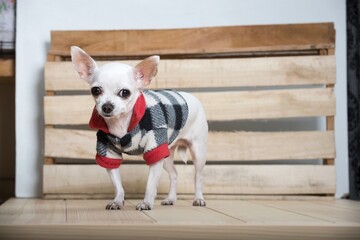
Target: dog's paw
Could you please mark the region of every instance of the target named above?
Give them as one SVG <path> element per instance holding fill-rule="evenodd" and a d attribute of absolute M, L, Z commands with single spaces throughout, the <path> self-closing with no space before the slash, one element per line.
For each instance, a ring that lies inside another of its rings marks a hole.
<path fill-rule="evenodd" d="M 145 203 L 140 203 L 136 206 L 136 210 L 142 211 L 143 210 L 150 210 L 153 208 L 151 206 Z"/>
<path fill-rule="evenodd" d="M 162 201 L 161 204 L 162 205 L 175 205 L 175 200 L 166 199 Z"/>
<path fill-rule="evenodd" d="M 206 203 L 204 199 L 203 199 L 198 198 L 193 201 L 193 206 L 198 206 L 205 207 L 206 205 Z"/>
<path fill-rule="evenodd" d="M 114 201 L 115 202 L 111 202 L 107 204 L 106 209 L 107 210 L 120 210 L 124 208 L 124 202 L 120 203 L 122 202 L 118 202 Z"/>

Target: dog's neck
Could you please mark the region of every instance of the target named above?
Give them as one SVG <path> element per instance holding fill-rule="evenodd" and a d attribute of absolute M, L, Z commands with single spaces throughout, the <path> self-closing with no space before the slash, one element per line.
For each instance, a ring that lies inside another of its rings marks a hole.
<path fill-rule="evenodd" d="M 104 120 L 107 126 L 109 133 L 118 137 L 118 138 L 122 138 L 123 136 L 127 134 L 128 131 L 131 131 L 140 120 L 144 114 L 146 105 L 145 100 L 141 92 L 139 91 L 135 93 L 134 92 L 133 99 L 129 105 L 132 106 L 130 111 L 126 113 L 124 113 L 119 116 L 115 116 L 111 118 L 104 118 Z M 130 127 L 131 129 L 128 128 Z"/>
<path fill-rule="evenodd" d="M 120 138 L 121 138 L 127 133 L 129 125 L 132 117 L 133 111 L 131 111 L 118 117 L 108 118 L 106 118 L 104 119 L 108 127 L 110 133 Z"/>

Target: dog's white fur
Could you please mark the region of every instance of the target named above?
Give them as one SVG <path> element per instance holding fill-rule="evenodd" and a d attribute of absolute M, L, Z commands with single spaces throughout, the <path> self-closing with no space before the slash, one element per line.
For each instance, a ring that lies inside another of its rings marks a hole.
<path fill-rule="evenodd" d="M 95 61 L 79 47 L 73 46 L 71 50 L 72 61 L 81 79 L 86 81 L 93 87 L 100 87 L 102 91 L 101 95 L 94 98 L 97 111 L 104 119 L 107 124 L 110 133 L 120 138 L 126 134 L 132 116 L 134 104 L 141 92 L 142 88 L 148 85 L 155 76 L 157 72 L 157 67 L 160 59 L 159 56 L 152 56 L 144 60 L 134 67 L 124 64 L 114 62 L 98 67 Z M 162 205 L 174 205 L 177 199 L 177 174 L 173 160 L 174 152 L 176 148 L 181 158 L 186 162 L 186 150 L 188 147 L 191 153 L 195 170 L 195 199 L 193 203 L 194 206 L 205 206 L 205 203 L 202 191 L 202 171 L 206 162 L 206 153 L 207 147 L 208 127 L 205 114 L 201 104 L 195 97 L 190 94 L 183 92 L 179 92 L 188 103 L 189 113 L 187 121 L 176 140 L 169 146 L 171 154 L 169 157 L 149 166 L 149 173 L 144 201 L 137 205 L 136 209 L 141 210 L 149 210 L 153 208 L 160 176 L 163 168 L 168 172 L 170 180 L 170 190 L 168 196 L 162 203 Z M 115 199 L 107 205 L 106 209 L 123 209 L 125 192 L 122 186 L 120 174 L 120 168 L 116 169 L 107 169 L 108 173 L 115 188 Z M 103 112 L 102 107 L 105 103 L 110 103 L 115 107 L 110 114 Z M 118 96 L 119 91 L 123 89 L 128 89 L 132 93 L 129 97 L 125 99 Z M 112 152 L 108 152 L 110 157 Z"/>

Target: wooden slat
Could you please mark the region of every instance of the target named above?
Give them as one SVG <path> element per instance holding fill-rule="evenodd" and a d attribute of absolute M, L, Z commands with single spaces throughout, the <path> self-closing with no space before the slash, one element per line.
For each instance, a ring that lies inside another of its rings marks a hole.
<path fill-rule="evenodd" d="M 334 131 L 323 132 L 319 131 L 309 131 L 307 132 L 209 132 L 207 160 L 212 161 L 233 160 L 237 161 L 246 160 L 267 160 L 310 159 L 335 157 Z M 94 159 L 96 144 L 96 134 L 92 131 L 59 129 L 47 128 L 45 131 L 45 157 L 64 158 L 89 159 Z M 128 156 L 124 156 L 124 159 L 141 159 L 141 156 L 128 158 Z M 218 146 L 215 148 L 210 146 Z"/>
<path fill-rule="evenodd" d="M 360 211 L 355 211 L 346 209 L 342 209 L 334 207 L 324 205 L 320 207 L 318 204 L 309 202 L 307 201 L 303 202 L 295 201 L 291 201 L 280 203 L 276 201 L 258 201 L 266 206 L 269 206 L 285 210 L 290 210 L 299 214 L 308 215 L 320 218 L 329 220 L 334 222 L 346 224 L 349 223 L 355 223 L 360 224 L 360 219 L 359 215 Z"/>
<path fill-rule="evenodd" d="M 40 199 L 11 199 L 0 206 L 0 225 L 21 225 L 36 224 L 40 225 L 45 224 L 64 224 L 66 220 L 65 200 L 54 200 L 44 201 Z"/>
<path fill-rule="evenodd" d="M 194 94 L 202 103 L 205 109 L 206 114 L 208 121 L 221 121 L 245 119 L 267 119 L 280 118 L 299 117 L 322 116 L 335 115 L 335 97 L 333 89 L 298 89 L 296 90 L 247 91 L 239 92 L 227 92 L 225 95 L 224 92 L 204 93 L 198 93 Z"/>
<path fill-rule="evenodd" d="M 264 91 L 220 92 L 213 92 L 193 93 L 202 103 L 205 109 L 208 121 L 223 121 L 247 119 L 267 119 L 296 117 L 333 116 L 335 113 L 335 100 L 334 89 L 326 88 L 327 89 L 319 88 L 315 89 L 272 90 Z M 44 101 L 45 124 L 54 125 L 68 125 L 87 124 L 94 106 L 94 102 L 91 96 L 45 96 Z"/>
<path fill-rule="evenodd" d="M 226 225 L 206 224 L 192 224 L 170 225 L 166 224 L 142 225 L 119 225 L 115 227 L 111 225 L 86 226 L 66 225 L 45 225 L 11 226 L 0 226 L 0 234 L 6 239 L 15 239 L 19 240 L 26 239 L 62 239 L 66 240 L 70 239 L 74 240 L 93 239 L 111 239 L 156 240 L 166 240 L 171 239 L 186 240 L 190 239 L 195 240 L 217 240 L 221 239 L 234 240 L 239 239 L 240 235 L 241 239 L 254 240 L 264 239 L 289 240 L 311 240 L 315 239 L 324 240 L 337 240 L 341 239 L 352 240 L 358 240 L 360 237 L 359 225 L 330 225 L 322 226 L 316 225 L 310 226 L 292 225 L 294 226 L 272 225 L 248 225 L 230 224 Z"/>
<path fill-rule="evenodd" d="M 335 43 L 335 32 L 333 23 L 322 23 L 318 24 L 300 24 L 245 26 L 217 27 L 182 29 L 148 30 L 94 31 L 51 31 L 51 53 L 59 55 L 68 56 L 70 47 L 74 45 L 80 46 L 94 56 L 125 56 L 159 54 L 188 54 L 225 53 L 259 51 L 296 50 L 301 50 L 333 48 Z"/>
<path fill-rule="evenodd" d="M 151 224 L 155 222 L 150 218 L 138 211 L 134 211 L 135 207 L 131 203 L 127 201 L 125 203 L 124 210 L 118 211 L 114 215 L 114 211 L 106 211 L 105 207 L 109 201 L 109 200 L 66 200 L 66 209 L 67 223 L 74 225 L 103 225 L 101 224 L 112 225 L 137 224 L 141 225 L 146 224 Z"/>
<path fill-rule="evenodd" d="M 248 201 L 230 200 L 226 201 L 222 200 L 206 200 L 207 207 L 214 210 L 214 211 L 223 213 L 251 224 L 263 224 L 266 222 L 270 222 L 274 224 L 290 225 L 297 224 L 305 225 L 309 225 L 320 224 L 318 225 L 333 223 L 325 219 L 321 219 L 288 211 L 266 206 L 257 203 L 257 201 Z"/>
<path fill-rule="evenodd" d="M 155 207 L 152 211 L 140 212 L 135 210 L 135 205 L 142 199 L 130 199 L 125 201 L 125 208 L 121 211 L 105 211 L 103 207 L 111 200 L 64 200 L 18 199 L 12 198 L 4 204 L 0 206 L 0 225 L 6 226 L 13 225 L 17 226 L 30 225 L 54 225 L 59 224 L 80 225 L 117 225 L 132 224 L 136 225 L 149 224 L 191 224 L 195 225 L 218 224 L 238 224 L 244 226 L 244 224 L 273 225 L 273 224 L 291 226 L 295 225 L 308 226 L 314 225 L 321 226 L 329 225 L 336 226 L 348 226 L 355 225 L 359 226 L 359 218 L 355 218 L 360 210 L 359 205 L 352 207 L 351 209 L 341 208 L 349 204 L 349 200 L 340 200 L 332 201 L 324 200 L 315 202 L 310 200 L 304 201 L 296 201 L 274 200 L 270 201 L 252 200 L 207 200 L 207 206 L 203 208 L 195 208 L 191 206 L 191 200 L 178 200 L 175 206 L 160 206 L 160 200 L 155 200 Z M 37 222 L 35 218 L 30 217 L 33 213 L 43 215 L 44 222 Z"/>
<path fill-rule="evenodd" d="M 0 77 L 11 77 L 15 76 L 15 60 L 13 59 L 0 59 Z"/>
<path fill-rule="evenodd" d="M 341 209 L 345 209 L 350 210 L 354 212 L 360 213 L 360 201 L 353 200 L 335 199 L 331 201 L 322 201 L 319 199 L 317 200 L 313 200 L 312 203 L 329 206 L 335 207 Z"/>
<path fill-rule="evenodd" d="M 222 225 L 227 224 L 242 224 L 245 222 L 240 220 L 215 211 L 210 210 L 207 208 L 196 208 L 192 207 L 192 202 L 188 201 L 184 201 L 178 200 L 175 207 L 168 206 L 170 207 L 161 206 L 159 200 L 156 200 L 155 203 L 154 211 L 148 211 L 144 213 L 153 219 L 158 224 L 180 225 L 187 224 L 191 224 L 195 225 L 201 223 Z M 143 200 L 129 200 L 134 206 Z"/>
<path fill-rule="evenodd" d="M 317 165 L 207 165 L 203 172 L 204 193 L 211 194 L 333 194 L 335 191 L 335 167 L 329 165 L 325 166 Z M 100 194 L 113 192 L 113 187 L 107 174 L 105 169 L 95 165 L 44 165 L 44 171 L 43 190 L 44 194 L 84 194 L 95 193 Z M 145 189 L 148 171 L 148 167 L 144 164 L 140 165 L 125 165 L 121 166 L 122 178 L 125 192 L 132 193 L 144 193 Z M 193 166 L 185 165 L 177 165 L 178 179 L 178 193 L 194 193 L 193 181 L 194 177 L 194 170 Z M 160 194 L 168 192 L 169 182 L 167 174 L 163 173 L 159 182 L 158 193 Z"/>
<path fill-rule="evenodd" d="M 298 57 L 281 57 L 234 59 L 168 60 L 161 60 L 160 63 L 156 80 L 151 83 L 150 87 L 155 89 L 162 88 L 168 89 L 171 88 L 193 88 L 216 87 L 231 87 L 264 86 L 299 85 L 310 84 L 335 84 L 335 56 L 300 56 Z M 45 66 L 45 90 L 50 91 L 73 90 L 89 90 L 89 85 L 84 81 L 80 80 L 71 62 L 47 62 Z M 134 66 L 140 61 L 118 61 L 123 63 Z M 101 66 L 108 62 L 97 62 Z"/>
<path fill-rule="evenodd" d="M 244 239 L 292 239 L 296 240 L 331 239 L 351 239 L 358 240 L 360 236 L 360 225 L 358 216 L 359 206 L 350 211 L 336 207 L 329 207 L 318 204 L 314 205 L 311 201 L 225 201 L 207 201 L 207 207 L 201 208 L 191 206 L 191 201 L 178 201 L 175 206 L 160 206 L 159 201 L 156 201 L 154 210 L 137 212 L 134 205 L 142 200 L 126 200 L 125 210 L 117 211 L 105 211 L 104 206 L 107 200 L 79 200 L 75 201 L 57 200 L 59 201 L 32 199 L 12 199 L 0 206 L 0 233 L 1 239 L 139 239 L 143 240 L 152 239 L 166 240 L 171 239 L 239 239 L 239 235 Z M 54 208 L 55 203 L 60 203 L 61 208 Z M 42 217 L 30 218 L 35 215 Z M 326 204 L 326 200 L 321 202 Z M 345 200 L 340 200 L 346 204 Z"/>

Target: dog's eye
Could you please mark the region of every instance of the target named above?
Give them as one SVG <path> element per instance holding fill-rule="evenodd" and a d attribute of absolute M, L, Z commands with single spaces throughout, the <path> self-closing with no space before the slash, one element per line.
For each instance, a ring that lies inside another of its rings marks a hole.
<path fill-rule="evenodd" d="M 91 87 L 91 94 L 94 96 L 99 96 L 102 92 L 101 88 L 97 87 L 93 87 L 92 89 Z"/>
<path fill-rule="evenodd" d="M 131 93 L 130 90 L 126 89 L 123 89 L 119 91 L 118 96 L 122 97 L 120 98 L 125 98 L 129 97 Z"/>

